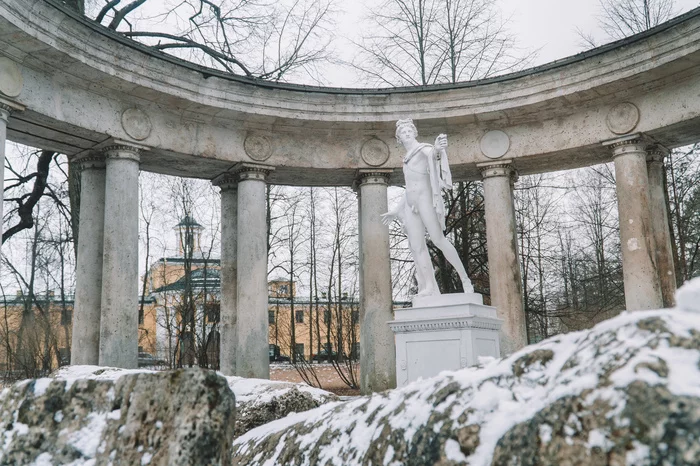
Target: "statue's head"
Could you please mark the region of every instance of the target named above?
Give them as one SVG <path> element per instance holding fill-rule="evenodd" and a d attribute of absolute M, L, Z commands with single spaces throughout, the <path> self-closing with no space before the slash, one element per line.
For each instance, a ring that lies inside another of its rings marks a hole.
<path fill-rule="evenodd" d="M 406 138 L 410 138 L 415 139 L 418 135 L 417 129 L 413 123 L 412 119 L 401 119 L 396 122 L 396 129 L 395 136 L 398 143 L 402 143 Z"/>

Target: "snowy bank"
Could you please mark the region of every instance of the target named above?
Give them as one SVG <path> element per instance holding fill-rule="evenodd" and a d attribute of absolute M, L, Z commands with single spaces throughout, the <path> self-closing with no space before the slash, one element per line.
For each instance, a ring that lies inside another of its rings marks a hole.
<path fill-rule="evenodd" d="M 235 436 L 239 435 L 261 425 L 286 416 L 290 413 L 297 413 L 315 408 L 326 403 L 339 400 L 337 396 L 332 393 L 303 384 L 230 376 L 225 376 L 218 374 L 224 378 L 235 396 L 236 404 L 236 417 Z M 65 380 L 69 383 L 82 379 L 105 380 L 115 381 L 125 375 L 140 373 L 157 373 L 153 371 L 142 369 L 125 369 L 95 366 L 67 366 L 57 371 L 54 375 L 55 379 Z M 48 381 L 52 379 L 38 379 Z"/>
<path fill-rule="evenodd" d="M 4 389 L 0 395 L 0 465 L 93 465 L 97 464 L 226 465 L 230 463 L 230 446 L 233 435 L 235 407 L 234 397 L 225 380 L 212 372 L 199 369 L 184 369 L 157 373 L 145 373 L 141 371 L 126 371 L 116 378 L 103 377 L 100 381 L 87 378 L 26 380 Z"/>
<path fill-rule="evenodd" d="M 515 465 L 555 464 L 653 464 L 700 465 L 700 311 L 700 280 L 695 280 L 679 292 L 679 309 L 630 312 L 604 322 L 590 330 L 561 335 L 527 347 L 505 359 L 492 361 L 484 366 L 446 373 L 405 387 L 339 404 L 333 403 L 258 427 L 233 442 L 233 464 L 422 465 L 426 464 Z"/>

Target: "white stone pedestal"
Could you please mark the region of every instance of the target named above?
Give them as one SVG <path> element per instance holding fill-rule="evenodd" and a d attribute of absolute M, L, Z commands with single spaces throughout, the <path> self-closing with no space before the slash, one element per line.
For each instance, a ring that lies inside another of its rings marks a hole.
<path fill-rule="evenodd" d="M 395 335 L 397 386 L 402 387 L 415 380 L 434 376 L 444 370 L 456 370 L 477 364 L 480 356 L 500 357 L 499 330 L 503 321 L 497 318 L 495 307 L 483 305 L 483 296 L 476 293 L 459 293 L 417 298 L 413 300 L 413 308 L 395 310 L 395 320 L 388 323 Z"/>

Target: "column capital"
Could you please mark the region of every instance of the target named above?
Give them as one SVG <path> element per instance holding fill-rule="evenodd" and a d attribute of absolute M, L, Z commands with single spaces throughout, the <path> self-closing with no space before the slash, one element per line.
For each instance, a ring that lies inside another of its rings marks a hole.
<path fill-rule="evenodd" d="M 228 172 L 236 177 L 237 181 L 252 180 L 266 181 L 268 175 L 275 170 L 275 167 L 269 165 L 249 163 L 247 162 L 242 162 L 237 164 Z"/>
<path fill-rule="evenodd" d="M 12 108 L 8 105 L 4 104 L 1 100 L 0 103 L 0 120 L 4 121 L 6 123 L 8 122 L 9 116 L 12 111 Z"/>
<path fill-rule="evenodd" d="M 18 103 L 8 99 L 0 97 L 0 120 L 7 122 L 10 114 L 14 111 L 21 111 L 25 110 L 25 107 Z"/>
<path fill-rule="evenodd" d="M 664 146 L 659 144 L 654 145 L 647 148 L 647 162 L 651 164 L 652 163 L 663 163 L 664 158 L 670 154 L 670 150 Z"/>
<path fill-rule="evenodd" d="M 353 185 L 355 188 L 367 184 L 377 184 L 388 185 L 389 179 L 393 173 L 393 169 L 359 169 L 357 171 L 355 180 Z"/>
<path fill-rule="evenodd" d="M 69 162 L 73 165 L 77 167 L 81 170 L 92 169 L 104 169 L 106 164 L 106 158 L 105 154 L 98 152 L 93 152 L 89 154 L 81 157 L 74 158 Z"/>
<path fill-rule="evenodd" d="M 121 159 L 132 160 L 136 162 L 140 162 L 140 157 L 141 153 L 150 149 L 146 146 L 120 140 L 112 140 L 101 149 L 107 159 Z"/>
<path fill-rule="evenodd" d="M 498 177 L 508 177 L 513 184 L 518 178 L 518 173 L 513 164 L 513 160 L 502 160 L 497 162 L 477 163 L 477 167 L 480 171 L 483 179 Z"/>
<path fill-rule="evenodd" d="M 624 154 L 644 152 L 651 143 L 650 139 L 642 133 L 637 133 L 602 142 L 603 145 L 611 149 L 613 158 Z"/>
<path fill-rule="evenodd" d="M 213 185 L 220 188 L 221 191 L 225 191 L 235 189 L 237 189 L 238 183 L 238 177 L 235 173 L 225 172 L 212 179 L 212 183 Z"/>

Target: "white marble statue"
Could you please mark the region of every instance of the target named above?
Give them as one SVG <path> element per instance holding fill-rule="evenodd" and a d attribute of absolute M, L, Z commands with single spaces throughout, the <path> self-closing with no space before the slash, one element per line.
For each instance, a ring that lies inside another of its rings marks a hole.
<path fill-rule="evenodd" d="M 403 171 L 406 185 L 405 196 L 396 208 L 382 215 L 383 224 L 388 225 L 394 220 L 401 222 L 408 238 L 409 246 L 415 263 L 418 288 L 417 297 L 440 294 L 426 242 L 425 232 L 429 234 L 432 241 L 443 253 L 445 257 L 456 270 L 462 282 L 465 293 L 473 293 L 473 287 L 464 267 L 455 248 L 444 235 L 445 223 L 445 209 L 441 189 L 451 189 L 452 185 L 451 175 L 446 155 L 447 135 L 441 134 L 437 137 L 434 145 L 421 143 L 416 140 L 417 130 L 411 119 L 396 121 L 396 139 L 407 149 L 403 161 Z"/>

